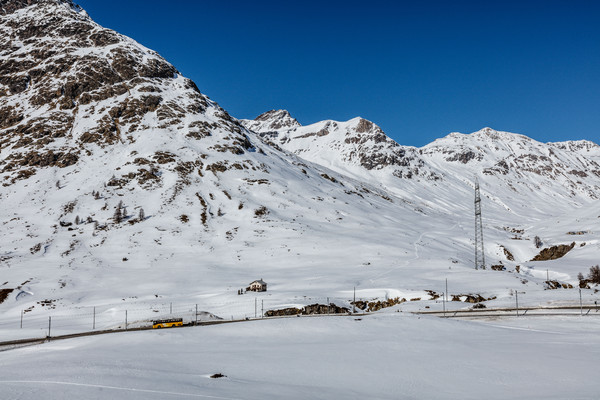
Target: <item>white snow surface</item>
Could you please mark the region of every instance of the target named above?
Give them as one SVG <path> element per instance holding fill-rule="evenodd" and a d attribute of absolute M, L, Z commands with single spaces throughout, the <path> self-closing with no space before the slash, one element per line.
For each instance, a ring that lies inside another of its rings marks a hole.
<path fill-rule="evenodd" d="M 600 387 L 596 375 L 596 365 L 600 347 L 600 319 L 576 317 L 547 319 L 520 318 L 507 321 L 470 322 L 424 317 L 393 312 L 363 317 L 307 317 L 257 321 L 227 325 L 126 333 L 53 342 L 0 353 L 3 374 L 0 378 L 0 389 L 4 399 L 33 399 L 43 397 L 49 400 L 71 398 L 100 399 L 174 399 L 197 398 L 232 399 L 522 399 L 596 399 Z M 209 377 L 217 372 L 227 377 L 213 379 Z"/>

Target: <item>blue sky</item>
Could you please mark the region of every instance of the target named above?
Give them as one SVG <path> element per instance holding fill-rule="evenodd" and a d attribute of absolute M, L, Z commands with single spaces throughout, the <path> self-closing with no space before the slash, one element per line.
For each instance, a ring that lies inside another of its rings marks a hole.
<path fill-rule="evenodd" d="M 422 146 L 453 131 L 469 133 L 485 127 L 521 133 L 543 142 L 582 139 L 600 141 L 600 1 L 351 1 L 231 1 L 75 0 L 101 25 L 118 31 L 157 51 L 195 82 L 202 91 L 238 118 L 252 118 L 269 109 L 286 109 L 304 125 L 326 119 L 345 120 L 359 116 L 373 121 L 400 144 Z"/>

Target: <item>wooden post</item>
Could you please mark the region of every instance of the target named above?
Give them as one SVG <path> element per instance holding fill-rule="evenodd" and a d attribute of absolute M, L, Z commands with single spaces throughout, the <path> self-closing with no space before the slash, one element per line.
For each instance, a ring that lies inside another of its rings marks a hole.
<path fill-rule="evenodd" d="M 443 293 L 443 313 L 444 317 L 446 317 L 446 313 L 445 298 L 445 293 Z"/>

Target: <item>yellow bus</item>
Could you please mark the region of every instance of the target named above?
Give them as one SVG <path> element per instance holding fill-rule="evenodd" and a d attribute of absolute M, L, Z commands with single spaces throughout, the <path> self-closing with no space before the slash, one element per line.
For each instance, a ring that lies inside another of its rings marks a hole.
<path fill-rule="evenodd" d="M 169 319 L 157 320 L 153 321 L 153 329 L 162 328 L 167 328 L 172 327 L 183 326 L 183 319 L 181 318 L 175 318 L 173 319 Z"/>

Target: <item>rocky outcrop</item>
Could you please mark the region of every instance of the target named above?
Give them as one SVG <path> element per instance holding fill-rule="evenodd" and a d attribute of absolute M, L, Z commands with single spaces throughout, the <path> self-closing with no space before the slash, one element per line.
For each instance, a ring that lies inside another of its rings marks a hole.
<path fill-rule="evenodd" d="M 543 249 L 539 254 L 534 257 L 531 261 L 543 261 L 554 260 L 562 257 L 574 248 L 576 242 L 574 242 L 569 245 L 558 245 Z"/>
<path fill-rule="evenodd" d="M 327 314 L 346 314 L 350 312 L 348 308 L 336 306 L 335 304 L 331 303 L 329 305 L 316 303 L 314 304 L 306 306 L 301 309 L 294 307 L 276 310 L 269 310 L 264 313 L 265 317 L 283 316 L 304 315 Z"/>
<path fill-rule="evenodd" d="M 9 294 L 13 292 L 15 290 L 11 288 L 3 288 L 5 289 L 0 289 L 0 304 L 6 300 L 8 298 Z"/>

